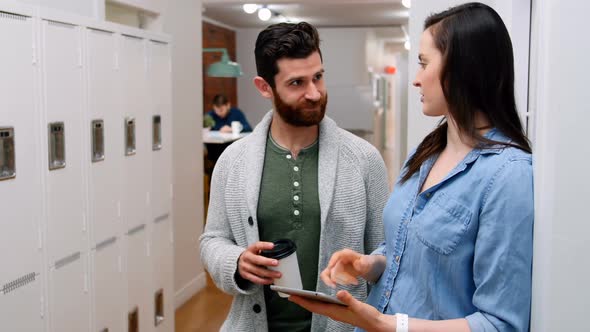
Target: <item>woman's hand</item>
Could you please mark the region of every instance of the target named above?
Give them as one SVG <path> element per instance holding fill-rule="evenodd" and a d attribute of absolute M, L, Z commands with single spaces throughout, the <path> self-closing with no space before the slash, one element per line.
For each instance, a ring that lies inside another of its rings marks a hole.
<path fill-rule="evenodd" d="M 320 277 L 325 284 L 335 289 L 336 284 L 347 285 L 351 284 L 355 285 L 359 284 L 357 278 L 361 277 L 366 280 L 373 282 L 377 280 L 382 273 L 385 267 L 385 257 L 378 255 L 363 255 L 349 249 L 344 249 L 333 254 L 326 268 L 321 272 Z"/>
<path fill-rule="evenodd" d="M 376 309 L 370 305 L 364 303 L 357 300 L 347 291 L 342 290 L 337 293 L 338 299 L 348 306 L 345 306 L 306 299 L 292 294 L 288 299 L 293 302 L 310 311 L 318 314 L 327 316 L 335 320 L 341 321 L 361 328 L 369 332 L 376 331 L 396 331 L 396 318 L 392 315 L 385 315 L 381 313 Z"/>

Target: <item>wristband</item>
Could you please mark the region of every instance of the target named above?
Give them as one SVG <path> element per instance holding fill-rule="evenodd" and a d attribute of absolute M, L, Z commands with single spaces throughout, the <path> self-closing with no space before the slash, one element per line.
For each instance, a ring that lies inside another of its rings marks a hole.
<path fill-rule="evenodd" d="M 407 314 L 397 313 L 396 314 L 396 332 L 408 332 L 409 330 L 409 319 Z"/>

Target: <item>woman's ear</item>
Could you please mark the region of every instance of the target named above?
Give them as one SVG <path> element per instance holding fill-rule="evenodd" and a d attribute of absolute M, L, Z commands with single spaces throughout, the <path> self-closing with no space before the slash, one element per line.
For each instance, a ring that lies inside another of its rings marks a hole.
<path fill-rule="evenodd" d="M 273 95 L 272 94 L 272 89 L 265 79 L 259 76 L 256 76 L 253 80 L 253 82 L 255 86 L 262 96 L 266 98 L 271 99 Z"/>

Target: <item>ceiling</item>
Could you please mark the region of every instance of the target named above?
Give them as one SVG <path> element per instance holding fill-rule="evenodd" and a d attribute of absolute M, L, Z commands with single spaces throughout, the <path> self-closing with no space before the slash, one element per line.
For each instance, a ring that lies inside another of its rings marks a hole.
<path fill-rule="evenodd" d="M 275 13 L 269 21 L 261 21 L 256 14 L 246 14 L 241 7 L 245 3 L 250 3 L 254 1 L 206 0 L 203 3 L 203 16 L 234 28 L 262 28 L 274 23 L 282 22 L 286 18 L 309 22 L 317 27 L 387 27 L 404 25 L 408 24 L 409 10 L 401 5 L 401 0 L 305 0 L 294 1 L 278 0 L 272 1 L 260 1 L 256 3 L 267 5 L 269 9 Z M 277 16 L 276 13 L 280 13 L 283 17 Z"/>

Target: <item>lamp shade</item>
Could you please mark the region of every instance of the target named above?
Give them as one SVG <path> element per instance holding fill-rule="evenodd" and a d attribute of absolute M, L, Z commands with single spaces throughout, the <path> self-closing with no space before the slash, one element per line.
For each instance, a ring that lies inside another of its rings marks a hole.
<path fill-rule="evenodd" d="M 206 48 L 202 50 L 205 52 L 222 52 L 221 60 L 210 65 L 207 69 L 207 75 L 210 77 L 240 77 L 243 73 L 239 64 L 235 62 L 230 61 L 226 48 Z"/>

